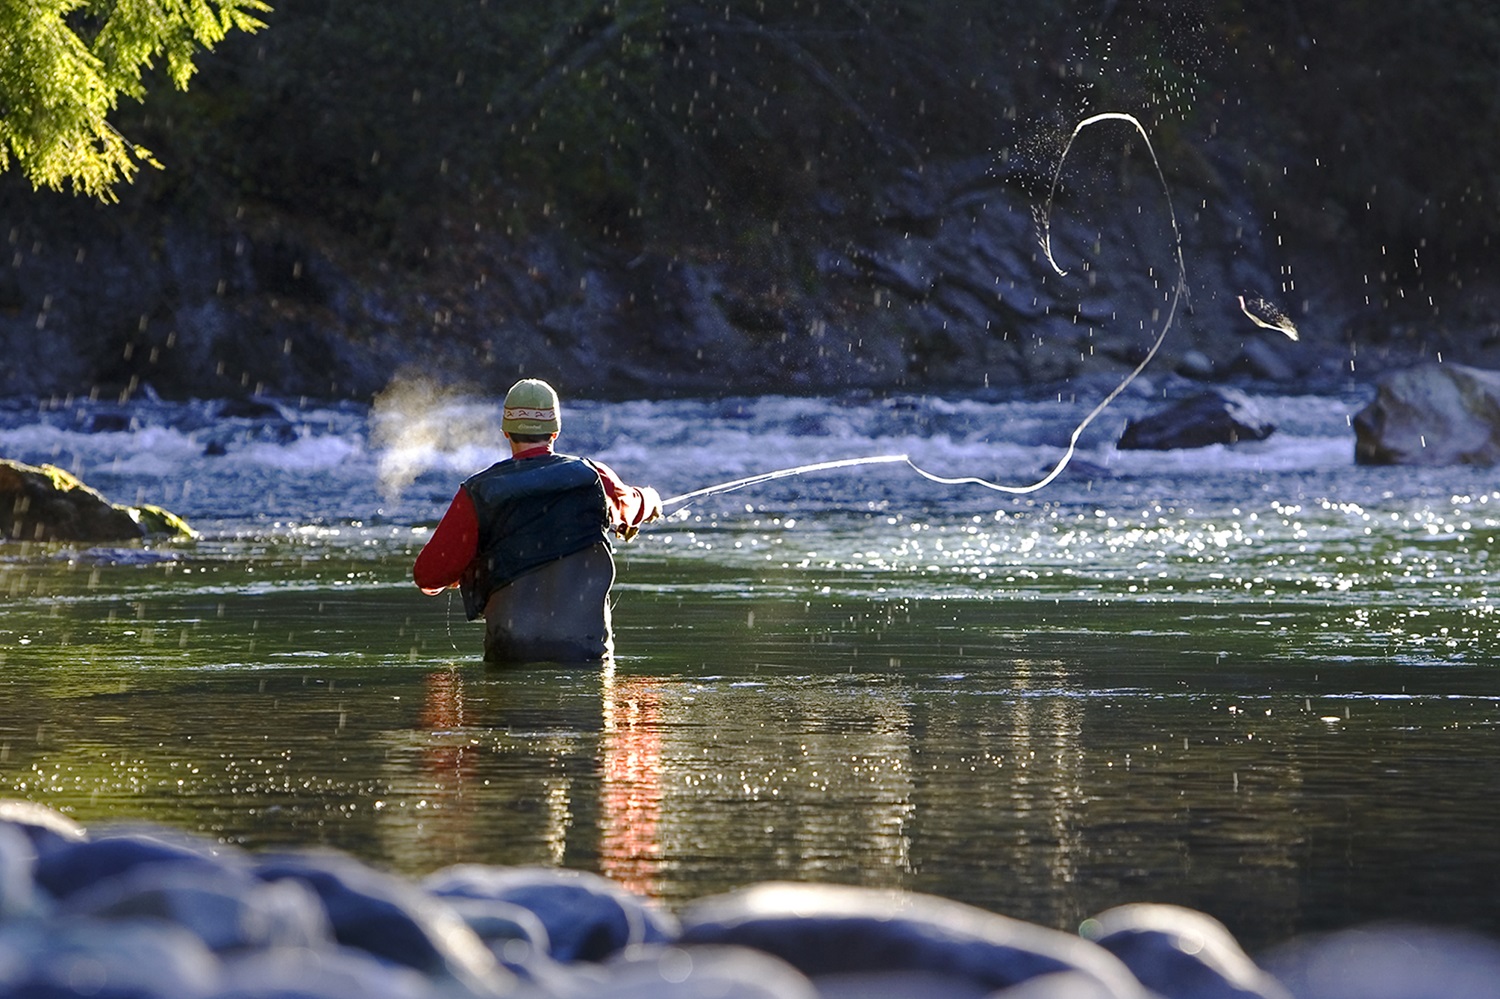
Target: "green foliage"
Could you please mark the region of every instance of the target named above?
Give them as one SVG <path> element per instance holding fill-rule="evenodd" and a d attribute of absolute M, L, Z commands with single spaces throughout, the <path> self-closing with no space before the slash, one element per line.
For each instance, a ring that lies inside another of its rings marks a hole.
<path fill-rule="evenodd" d="M 141 163 L 154 164 L 151 152 L 122 135 L 109 121 L 122 95 L 140 100 L 146 95 L 143 74 L 160 57 L 169 80 L 184 89 L 194 71 L 193 57 L 202 49 L 211 48 L 232 30 L 253 31 L 264 25 L 255 16 L 269 9 L 261 0 L 0 0 L 0 171 L 14 163 L 35 187 L 64 188 L 109 201 L 118 182 L 131 180 Z"/>

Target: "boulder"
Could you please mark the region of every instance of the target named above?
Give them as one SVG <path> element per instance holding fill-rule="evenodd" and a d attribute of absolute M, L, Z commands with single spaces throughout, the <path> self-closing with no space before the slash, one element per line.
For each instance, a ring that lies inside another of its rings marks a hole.
<path fill-rule="evenodd" d="M 171 871 L 185 872 L 203 879 L 210 879 L 221 873 L 232 875 L 246 870 L 246 859 L 237 851 L 201 837 L 150 827 L 122 827 L 103 831 L 90 837 L 62 844 L 41 854 L 36 861 L 34 880 L 51 898 L 62 901 L 103 881 L 123 877 L 139 870 L 151 870 L 159 874 Z"/>
<path fill-rule="evenodd" d="M 143 504 L 137 507 L 126 507 L 127 512 L 135 519 L 144 536 L 185 537 L 197 537 L 197 532 L 179 515 L 154 504 Z"/>
<path fill-rule="evenodd" d="M 1122 962 L 1101 947 L 1077 937 L 934 896 L 837 885 L 766 883 L 693 903 L 684 911 L 679 945 L 748 947 L 779 958 L 813 980 L 822 995 L 982 996 L 1041 977 L 1067 973 L 1070 994 L 1111 999 L 1146 999 L 1147 993 Z M 903 983 L 887 991 L 878 987 L 881 979 Z"/>
<path fill-rule="evenodd" d="M 1120 959 L 1141 983 L 1165 999 L 1291 999 L 1287 989 L 1255 964 L 1243 951 L 1223 924 L 1203 913 L 1172 905 L 1137 903 L 1115 907 L 1083 923 L 1080 932 Z"/>
<path fill-rule="evenodd" d="M 71 918 L 64 920 L 39 919 L 11 921 L 0 926 L 0 996 L 73 998 L 91 995 L 100 999 L 165 999 L 169 997 L 202 997 L 212 994 L 219 979 L 219 961 L 189 930 L 156 920 L 91 920 Z"/>
<path fill-rule="evenodd" d="M 1298 345 L 1292 344 L 1288 347 L 1284 341 L 1274 341 L 1282 346 L 1273 346 L 1273 342 L 1259 338 L 1248 338 L 1242 346 L 1241 351 L 1233 366 L 1233 370 L 1243 372 L 1253 377 L 1276 382 L 1289 382 L 1297 377 L 1298 371 L 1282 351 L 1286 349 L 1295 349 Z"/>
<path fill-rule="evenodd" d="M 592 872 L 459 864 L 415 882 L 328 849 L 257 855 L 199 834 L 144 824 L 89 831 L 44 805 L 0 799 L 0 996 L 111 999 L 727 999 L 1289 999 L 1500 999 L 1500 944 L 1467 931 L 1381 923 L 1292 940 L 1253 963 L 1222 923 L 1204 913 L 1164 904 L 1126 904 L 1083 921 L 1077 936 L 931 895 L 845 885 L 765 883 L 688 903 L 681 916 Z M 565 963 L 539 954 L 550 947 Z"/>
<path fill-rule="evenodd" d="M 364 951 L 349 947 L 327 948 L 292 948 L 283 947 L 252 951 L 224 961 L 223 981 L 212 999 L 348 999 L 355 996 L 365 999 L 432 999 L 449 994 L 435 991 L 432 982 L 418 971 L 392 964 Z"/>
<path fill-rule="evenodd" d="M 183 519 L 157 506 L 130 507 L 114 504 L 67 471 L 52 465 L 33 466 L 0 458 L 0 540 L 48 542 L 78 541 L 91 543 L 142 539 L 154 535 L 195 537 L 195 533 Z"/>
<path fill-rule="evenodd" d="M 47 806 L 34 802 L 16 799 L 0 799 L 0 826 L 7 826 L 22 833 L 38 856 L 46 855 L 56 849 L 80 842 L 87 838 L 84 828 L 73 820 Z"/>
<path fill-rule="evenodd" d="M 1265 439 L 1275 431 L 1275 425 L 1261 410 L 1257 403 L 1244 393 L 1233 388 L 1221 387 L 1198 393 L 1169 405 L 1127 425 L 1117 445 L 1121 449 L 1165 450 L 1203 447 L 1214 444 L 1228 444 Z"/>
<path fill-rule="evenodd" d="M 527 867 L 499 868 L 473 864 L 458 864 L 430 874 L 423 882 L 425 889 L 444 899 L 488 900 L 510 903 L 534 913 L 543 925 L 550 956 L 561 962 L 600 961 L 634 946 L 664 943 L 676 937 L 679 927 L 671 913 L 595 873 Z"/>
<path fill-rule="evenodd" d="M 0 822 L 0 922 L 33 914 L 41 907 L 32 874 L 35 858 L 35 850 L 24 832 L 6 822 Z"/>
<path fill-rule="evenodd" d="M 1376 398 L 1354 417 L 1356 465 L 1494 465 L 1500 462 L 1500 372 L 1454 364 L 1430 363 L 1390 373 L 1377 382 Z"/>
<path fill-rule="evenodd" d="M 1266 968 L 1299 999 L 1445 999 L 1462 996 L 1466 999 L 1500 999 L 1500 946 L 1494 939 L 1462 930 L 1391 923 L 1372 925 L 1300 937 L 1278 947 L 1265 957 Z"/>
<path fill-rule="evenodd" d="M 368 865 L 354 857 L 327 850 L 307 849 L 257 857 L 255 872 L 261 879 L 273 883 L 290 880 L 306 885 L 321 900 L 337 943 L 364 951 L 388 963 L 412 969 L 452 986 L 454 990 L 482 996 L 513 987 L 516 980 L 455 911 L 439 898 L 407 880 Z"/>
<path fill-rule="evenodd" d="M 0 460 L 0 527 L 8 539 L 31 541 L 116 541 L 141 537 L 141 530 L 134 518 L 66 471 L 51 465 L 34 466 Z"/>
<path fill-rule="evenodd" d="M 174 924 L 194 934 L 211 951 L 222 954 L 276 948 L 321 948 L 332 944 L 332 929 L 318 897 L 309 889 L 292 879 L 269 883 L 254 878 L 248 871 L 170 863 L 139 865 L 119 875 L 101 878 L 69 895 L 56 910 L 62 919 L 124 920 L 149 919 Z"/>
<path fill-rule="evenodd" d="M 588 999 L 726 999 L 825 999 L 829 994 L 821 991 L 806 977 L 780 959 L 748 948 L 707 946 L 690 947 L 650 945 L 630 949 L 601 969 L 607 980 L 589 988 Z M 869 995 L 892 994 L 875 991 Z"/>

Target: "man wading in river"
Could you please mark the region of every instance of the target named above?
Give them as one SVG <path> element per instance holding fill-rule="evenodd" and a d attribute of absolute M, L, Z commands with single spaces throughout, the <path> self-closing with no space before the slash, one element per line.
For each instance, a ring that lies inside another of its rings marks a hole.
<path fill-rule="evenodd" d="M 528 379 L 517 382 L 506 395 L 502 425 L 513 455 L 466 480 L 416 561 L 413 574 L 417 586 L 430 596 L 459 585 L 469 620 L 483 615 L 486 621 L 485 659 L 494 662 L 545 661 L 570 662 L 598 661 L 610 657 L 613 647 L 608 595 L 616 575 L 608 532 L 629 540 L 641 525 L 662 515 L 661 499 L 654 488 L 628 486 L 606 465 L 552 452 L 552 446 L 561 428 L 557 393 L 544 381 Z"/>

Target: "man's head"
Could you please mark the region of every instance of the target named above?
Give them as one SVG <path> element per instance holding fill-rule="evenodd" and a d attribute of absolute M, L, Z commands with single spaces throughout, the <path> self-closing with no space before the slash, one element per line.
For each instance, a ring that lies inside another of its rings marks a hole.
<path fill-rule="evenodd" d="M 547 382 L 537 379 L 523 379 L 512 386 L 505 398 L 501 429 L 514 441 L 524 438 L 546 440 L 560 431 L 560 406 L 556 392 Z"/>

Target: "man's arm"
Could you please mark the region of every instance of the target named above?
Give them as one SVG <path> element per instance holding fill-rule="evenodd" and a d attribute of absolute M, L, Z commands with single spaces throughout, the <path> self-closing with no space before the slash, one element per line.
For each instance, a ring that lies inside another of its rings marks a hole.
<path fill-rule="evenodd" d="M 662 504 L 658 492 L 652 487 L 636 487 L 628 485 L 608 466 L 600 462 L 590 461 L 600 477 L 610 508 L 611 528 L 618 534 L 628 539 L 634 535 L 642 524 L 657 519 L 662 513 Z"/>
<path fill-rule="evenodd" d="M 413 577 L 416 584 L 425 594 L 434 595 L 449 587 L 457 586 L 463 573 L 476 556 L 478 543 L 478 526 L 476 510 L 466 490 L 460 489 L 413 565 Z"/>

